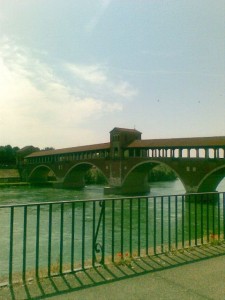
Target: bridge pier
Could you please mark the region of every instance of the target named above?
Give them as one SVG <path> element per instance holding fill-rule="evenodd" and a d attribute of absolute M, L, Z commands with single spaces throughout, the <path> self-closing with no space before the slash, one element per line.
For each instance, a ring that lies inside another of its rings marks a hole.
<path fill-rule="evenodd" d="M 85 185 L 83 181 L 81 182 L 70 182 L 66 181 L 68 182 L 60 181 L 54 181 L 53 183 L 52 181 L 52 186 L 55 188 L 61 189 L 65 188 L 66 189 L 82 189 L 86 186 Z"/>
<path fill-rule="evenodd" d="M 148 180 L 148 172 L 145 171 L 147 170 L 140 170 L 140 168 L 138 168 L 132 172 L 124 181 L 121 180 L 121 176 L 116 178 L 111 176 L 109 182 L 109 186 L 104 188 L 104 193 L 106 194 L 129 195 L 139 195 L 148 194 L 150 191 L 150 186 Z"/>
<path fill-rule="evenodd" d="M 216 191 L 216 192 L 197 193 L 190 194 L 186 194 L 185 197 L 185 201 L 190 202 L 198 202 L 209 203 L 215 203 L 219 201 L 219 192 Z"/>

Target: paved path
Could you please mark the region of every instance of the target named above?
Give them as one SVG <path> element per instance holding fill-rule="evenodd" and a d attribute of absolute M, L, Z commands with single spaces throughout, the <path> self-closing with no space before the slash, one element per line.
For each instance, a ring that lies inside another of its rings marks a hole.
<path fill-rule="evenodd" d="M 187 265 L 179 266 L 175 268 L 147 274 L 137 277 L 123 280 L 112 283 L 90 288 L 86 290 L 82 290 L 62 296 L 53 297 L 53 299 L 62 299 L 97 300 L 122 300 L 127 299 L 131 300 L 156 299 L 156 300 L 163 299 L 180 299 L 184 300 L 197 299 L 201 300 L 206 299 L 225 300 L 225 256 L 222 257 L 216 258 Z"/>
<path fill-rule="evenodd" d="M 206 299 L 225 300 L 225 244 L 221 246 L 189 249 L 182 252 L 171 253 L 169 254 L 136 260 L 129 265 L 119 265 L 106 268 L 91 269 L 87 271 L 63 276 L 54 277 L 50 279 L 43 279 L 39 283 L 32 281 L 25 285 L 16 285 L 11 288 L 7 287 L 0 288 L 0 299 L 55 299 L 104 300 L 120 300 L 167 299 L 180 299 L 185 300 Z"/>

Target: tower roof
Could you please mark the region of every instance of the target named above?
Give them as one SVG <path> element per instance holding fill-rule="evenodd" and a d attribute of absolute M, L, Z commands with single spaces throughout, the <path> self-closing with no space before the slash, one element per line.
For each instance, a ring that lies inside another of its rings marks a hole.
<path fill-rule="evenodd" d="M 135 129 L 122 128 L 118 127 L 114 127 L 110 132 L 110 133 L 114 131 L 117 132 L 129 132 L 132 133 L 130 132 L 137 133 L 143 134 L 141 132 Z"/>

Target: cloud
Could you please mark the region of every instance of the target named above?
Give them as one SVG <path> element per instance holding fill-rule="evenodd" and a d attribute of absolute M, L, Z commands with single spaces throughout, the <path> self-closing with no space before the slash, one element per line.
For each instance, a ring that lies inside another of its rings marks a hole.
<path fill-rule="evenodd" d="M 76 76 L 83 80 L 90 82 L 88 83 L 98 84 L 102 84 L 107 81 L 106 73 L 105 75 L 98 65 L 93 65 L 87 66 L 83 65 L 67 64 L 68 69 Z"/>
<path fill-rule="evenodd" d="M 69 64 L 72 78 L 71 80 L 67 80 L 60 74 L 56 72 L 56 68 L 39 59 L 37 55 L 27 49 L 18 46 L 5 38 L 0 45 L 0 105 L 1 109 L 0 120 L 0 133 L 1 139 L 0 144 L 15 144 L 22 145 L 36 142 L 37 147 L 37 140 L 44 146 L 48 145 L 58 147 L 64 137 L 74 134 L 74 128 L 82 128 L 83 125 L 100 118 L 104 115 L 114 113 L 122 110 L 123 106 L 120 100 L 116 101 L 109 97 L 109 93 L 104 93 L 104 88 L 99 91 L 98 86 L 105 87 L 111 85 L 111 80 L 99 66 L 78 66 Z"/>
<path fill-rule="evenodd" d="M 128 99 L 133 97 L 137 95 L 138 91 L 131 86 L 127 81 L 116 79 L 109 76 L 109 71 L 106 66 L 94 65 L 84 65 L 66 64 L 65 66 L 67 70 L 68 70 L 73 74 L 76 81 L 80 80 L 90 84 L 93 88 L 94 85 L 100 93 L 105 94 L 109 93 L 108 97 L 112 97 L 112 95 L 120 98 L 120 97 Z"/>
<path fill-rule="evenodd" d="M 108 8 L 110 5 L 112 1 L 113 0 L 100 0 L 99 4 L 98 2 L 98 7 L 97 11 L 94 15 L 90 20 L 86 26 L 86 30 L 88 33 L 92 33 L 95 29 L 95 28 L 98 24 L 100 20 L 105 13 Z"/>

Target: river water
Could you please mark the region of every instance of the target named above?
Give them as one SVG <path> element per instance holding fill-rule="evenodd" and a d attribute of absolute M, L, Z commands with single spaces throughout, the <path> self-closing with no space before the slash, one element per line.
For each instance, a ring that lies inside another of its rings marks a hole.
<path fill-rule="evenodd" d="M 12 187 L 2 188 L 0 190 L 0 205 L 5 204 L 16 204 L 38 202 L 60 201 L 75 200 L 96 199 L 100 199 L 108 197 L 113 197 L 113 195 L 104 195 L 104 186 L 98 185 L 88 185 L 82 190 L 69 190 L 65 189 L 43 188 L 23 186 Z M 174 181 L 155 182 L 150 184 L 150 191 L 149 195 L 152 196 L 170 195 L 181 194 L 185 193 L 184 187 L 179 179 Z M 221 182 L 217 188 L 218 192 L 225 192 L 225 179 L 221 181 Z"/>
<path fill-rule="evenodd" d="M 104 187 L 97 185 L 90 185 L 81 190 L 72 190 L 47 188 L 29 187 L 30 186 L 0 188 L 0 205 L 33 203 L 54 202 L 52 218 L 52 244 L 51 257 L 53 264 L 59 259 L 60 245 L 59 240 L 62 233 L 60 227 L 62 223 L 61 205 L 56 202 L 75 200 L 100 199 L 107 198 L 104 194 Z M 22 254 L 24 250 L 24 223 L 26 220 L 26 269 L 34 269 L 36 261 L 36 252 L 35 245 L 37 241 L 36 237 L 37 229 L 37 206 L 31 206 L 27 208 L 27 219 L 24 218 L 24 207 L 14 209 L 13 231 L 13 247 L 11 243 L 13 262 L 12 272 L 20 272 L 24 266 L 24 259 Z M 9 273 L 10 237 L 10 221 L 11 215 L 10 208 L 0 208 L 0 276 L 5 276 Z M 40 227 L 39 231 L 40 237 L 39 246 L 40 266 L 45 266 L 48 264 L 49 234 L 49 206 L 42 206 L 40 214 Z M 185 192 L 182 183 L 178 180 L 167 182 L 156 182 L 150 184 L 150 196 L 155 196 L 184 194 Z M 154 206 L 152 201 L 149 202 L 148 211 L 149 217 L 155 224 L 149 224 L 152 229 L 155 225 L 158 228 L 155 233 L 150 233 L 149 241 L 154 245 L 153 235 L 162 236 L 162 215 L 166 224 L 168 224 L 168 205 L 165 203 L 163 210 L 160 207 L 160 196 L 158 200 L 158 211 L 154 213 Z M 66 204 L 64 208 L 63 233 L 63 255 L 69 262 L 71 255 L 71 221 L 72 217 L 71 204 Z M 85 247 L 85 255 L 91 257 L 92 226 L 93 208 L 91 202 L 87 202 L 85 215 L 86 223 L 85 239 L 87 243 Z M 81 231 L 82 223 L 82 205 L 77 202 L 75 213 L 75 221 L 74 226 Z M 120 221 L 120 202 L 115 209 L 115 220 L 119 220 L 115 222 L 115 233 L 118 234 L 118 246 L 121 242 Z M 178 225 L 182 223 L 181 202 L 178 202 L 178 208 L 171 204 L 170 212 L 172 217 L 174 217 L 175 208 L 179 211 L 175 221 Z M 81 233 L 76 233 L 75 241 L 78 245 L 79 253 L 76 259 L 80 261 L 82 254 L 80 251 L 82 244 L 82 238 Z M 188 218 L 188 210 L 197 211 L 200 217 L 202 207 L 193 207 L 186 205 L 185 208 L 186 217 Z M 127 213 L 125 202 L 124 221 L 124 226 L 129 219 L 129 202 L 127 202 Z M 124 245 L 129 243 L 129 230 L 124 227 Z M 220 192 L 225 192 L 225 178 L 216 189 Z M 111 227 L 111 210 L 110 217 L 106 222 L 106 231 L 112 231 Z M 141 218 L 141 230 L 145 231 L 145 217 Z M 168 238 L 168 226 L 165 226 L 163 239 Z M 136 201 L 136 211 L 134 211 L 134 218 L 138 219 L 138 205 Z M 171 224 L 173 233 L 177 224 Z M 96 208 L 97 214 L 100 210 L 100 207 Z M 113 195 L 106 195 L 112 199 Z M 144 201 L 141 205 L 144 210 Z M 147 212 L 143 210 L 143 216 Z M 97 220 L 100 215 L 96 215 Z M 156 217 L 154 222 L 153 216 Z M 198 229 L 199 233 L 201 228 Z M 112 209 L 110 205 L 109 209 Z M 193 221 L 195 216 L 193 215 Z"/>

